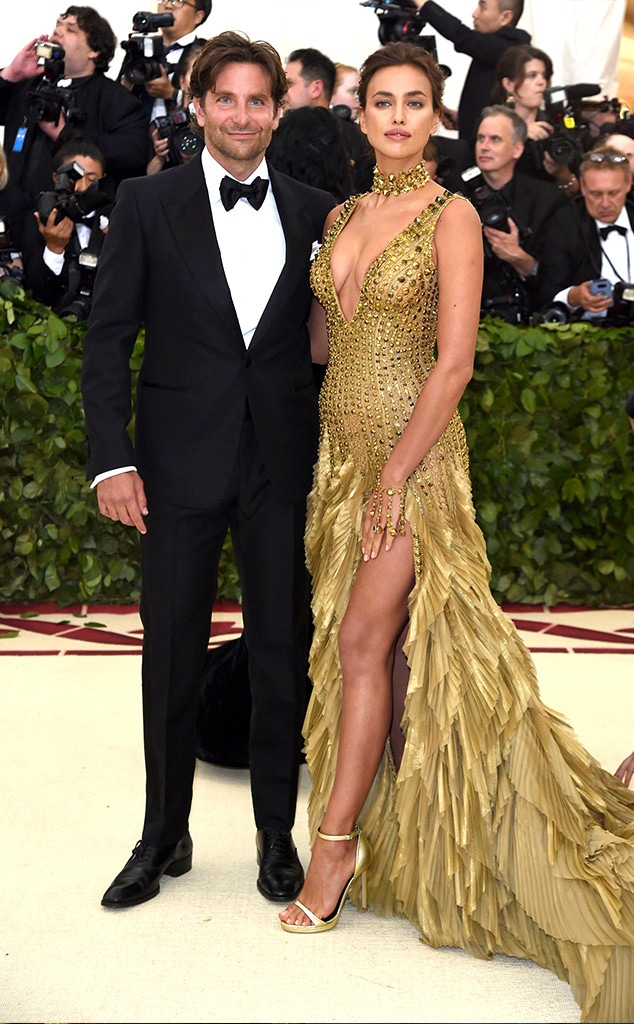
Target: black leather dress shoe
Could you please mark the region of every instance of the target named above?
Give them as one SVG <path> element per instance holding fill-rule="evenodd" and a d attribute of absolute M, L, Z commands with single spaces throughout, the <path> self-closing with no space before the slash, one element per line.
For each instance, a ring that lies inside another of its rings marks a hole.
<path fill-rule="evenodd" d="M 290 833 L 263 829 L 259 829 L 256 836 L 257 857 L 259 868 L 257 888 L 264 897 L 274 902 L 292 902 L 300 892 L 304 881 L 304 872 L 299 860 L 296 847 Z"/>
<path fill-rule="evenodd" d="M 176 877 L 191 870 L 193 845 L 189 832 L 178 843 L 159 848 L 148 846 L 141 839 L 134 849 L 130 858 L 106 891 L 101 901 L 102 905 L 109 908 L 120 908 L 134 906 L 150 899 L 157 895 L 160 889 L 159 883 L 163 874 Z"/>

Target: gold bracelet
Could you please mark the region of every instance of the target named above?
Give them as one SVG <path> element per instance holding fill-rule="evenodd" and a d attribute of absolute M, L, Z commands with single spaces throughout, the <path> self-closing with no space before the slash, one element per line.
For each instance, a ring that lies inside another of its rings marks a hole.
<path fill-rule="evenodd" d="M 407 486 L 406 484 L 399 488 L 387 487 L 386 489 L 378 479 L 376 488 L 377 500 L 380 495 L 380 509 L 382 512 L 384 494 L 387 498 L 387 505 L 385 531 L 393 537 L 397 535 L 406 536 L 406 526 L 405 509 Z M 392 521 L 392 499 L 396 493 L 399 497 L 399 508 L 396 523 Z M 370 515 L 375 515 L 378 499 L 370 511 Z M 374 532 L 384 532 L 376 523 L 373 528 Z"/>

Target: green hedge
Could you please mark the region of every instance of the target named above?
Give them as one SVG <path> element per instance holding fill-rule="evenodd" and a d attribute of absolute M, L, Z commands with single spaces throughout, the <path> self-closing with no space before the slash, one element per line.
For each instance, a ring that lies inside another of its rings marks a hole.
<path fill-rule="evenodd" d="M 493 569 L 492 588 L 498 602 L 589 605 L 634 603 L 634 445 L 622 402 L 634 384 L 633 339 L 627 330 L 608 330 L 584 325 L 519 328 L 492 319 L 481 324 L 474 377 L 460 405 L 469 441 L 474 498 Z M 62 321 L 10 281 L 0 282 L 0 602 L 56 601 L 60 606 L 84 602 L 125 604 L 139 601 L 138 538 L 136 532 L 102 517 L 84 477 L 85 443 L 80 388 L 81 351 L 85 324 Z M 240 598 L 230 540 L 226 541 L 221 568 L 219 597 Z M 138 365 L 143 338 L 140 334 L 133 359 L 133 371 Z"/>

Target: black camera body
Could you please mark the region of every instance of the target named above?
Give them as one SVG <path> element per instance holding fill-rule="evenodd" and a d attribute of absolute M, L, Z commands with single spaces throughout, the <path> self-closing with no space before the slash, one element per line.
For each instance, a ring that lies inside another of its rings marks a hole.
<path fill-rule="evenodd" d="M 94 283 L 99 261 L 99 255 L 83 250 L 77 258 L 80 269 L 80 277 L 77 292 L 73 300 L 57 312 L 60 317 L 74 322 L 87 319 L 91 308 Z"/>
<path fill-rule="evenodd" d="M 59 83 L 64 80 L 65 60 L 65 51 L 60 45 L 49 41 L 40 41 L 35 43 L 35 51 L 44 68 L 44 74 L 40 82 L 27 93 L 27 118 L 36 123 L 51 122 L 58 126 L 60 116 L 63 112 L 67 124 L 73 128 L 85 121 L 85 115 L 75 104 L 75 93 L 71 87 L 63 87 Z"/>
<path fill-rule="evenodd" d="M 121 47 L 127 52 L 121 72 L 131 83 L 137 85 L 160 77 L 166 68 L 165 49 L 162 35 L 160 29 L 172 25 L 175 19 L 172 14 L 154 14 L 150 12 L 140 11 L 133 16 L 133 31 L 128 35 L 128 39 L 121 42 Z"/>
<path fill-rule="evenodd" d="M 99 182 L 95 182 L 83 191 L 75 192 L 75 182 L 84 176 L 84 170 L 77 162 L 71 161 L 58 169 L 54 179 L 54 190 L 39 193 L 36 209 L 42 221 L 46 222 L 53 211 L 56 210 L 55 225 L 66 216 L 76 223 L 89 214 L 112 203 L 112 198 L 99 189 Z"/>
<path fill-rule="evenodd" d="M 557 164 L 572 166 L 582 157 L 588 142 L 586 135 L 589 126 L 579 118 L 578 102 L 584 96 L 594 95 L 601 90 L 599 85 L 576 85 L 572 86 L 554 86 L 544 90 L 544 105 L 548 119 L 554 130 L 552 135 L 542 140 L 538 140 L 533 143 L 533 151 L 537 166 L 541 169 L 543 165 L 543 154 L 548 153 Z"/>
<path fill-rule="evenodd" d="M 200 134 L 193 129 L 189 111 L 183 108 L 178 108 L 166 115 L 155 118 L 151 123 L 157 130 L 160 138 L 168 139 L 168 163 L 175 165 L 183 162 L 185 157 L 194 156 L 202 150 L 204 142 Z"/>
<path fill-rule="evenodd" d="M 24 276 L 24 270 L 20 267 L 11 265 L 15 259 L 19 258 L 21 254 L 16 251 L 10 231 L 4 217 L 0 213 L 0 280 L 4 277 L 9 277 L 18 284 L 22 283 Z"/>
<path fill-rule="evenodd" d="M 509 206 L 500 194 L 488 186 L 479 168 L 475 165 L 461 172 L 461 177 L 464 183 L 467 194 L 477 211 L 483 226 L 487 226 L 503 232 L 509 233 L 508 218 L 511 214 Z"/>

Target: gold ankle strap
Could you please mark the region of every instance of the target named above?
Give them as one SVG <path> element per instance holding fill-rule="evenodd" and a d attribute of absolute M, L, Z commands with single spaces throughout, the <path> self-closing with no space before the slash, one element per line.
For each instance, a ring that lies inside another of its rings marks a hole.
<path fill-rule="evenodd" d="M 351 840 L 358 837 L 361 831 L 358 825 L 356 826 L 351 833 L 343 835 L 330 835 L 323 833 L 318 827 L 317 831 L 317 835 L 324 840 L 333 841 L 340 841 Z"/>

